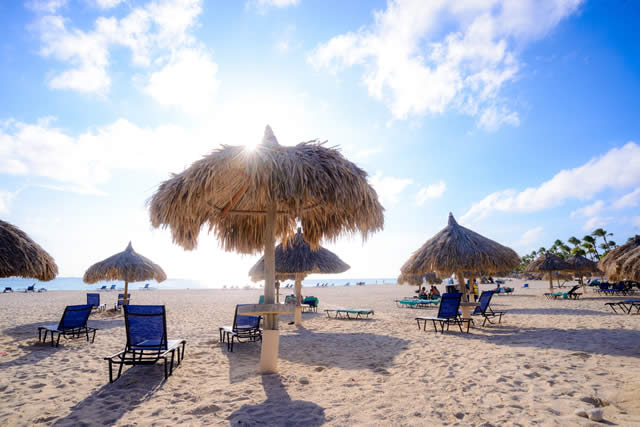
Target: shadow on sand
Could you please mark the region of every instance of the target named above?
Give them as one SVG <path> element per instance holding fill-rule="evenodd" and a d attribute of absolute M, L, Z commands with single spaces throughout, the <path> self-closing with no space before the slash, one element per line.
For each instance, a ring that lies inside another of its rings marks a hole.
<path fill-rule="evenodd" d="M 484 334 L 471 333 L 464 334 L 465 338 L 485 341 L 492 344 L 516 347 L 537 347 L 546 349 L 551 348 L 595 355 L 604 355 L 634 357 L 640 357 L 640 348 L 637 343 L 640 342 L 640 330 L 595 328 L 597 329 L 586 329 L 523 328 L 503 326 L 499 327 L 483 328 Z"/>
<path fill-rule="evenodd" d="M 3 331 L 6 334 L 14 338 L 13 344 L 16 346 L 8 350 L 13 350 L 17 349 L 25 353 L 14 359 L 1 362 L 0 367 L 35 364 L 47 358 L 68 346 L 79 346 L 90 345 L 84 336 L 72 339 L 65 339 L 65 337 L 61 337 L 59 347 L 52 347 L 49 339 L 46 343 L 38 342 L 38 326 L 57 324 L 58 320 L 52 322 L 40 322 L 17 326 Z M 100 331 L 124 326 L 124 321 L 121 319 L 117 320 L 89 320 L 88 325 L 98 329 L 95 340 L 100 340 Z M 11 352 L 8 352 L 8 356 L 11 356 Z"/>
<path fill-rule="evenodd" d="M 578 316 L 582 315 L 601 316 L 610 316 L 615 314 L 612 312 L 608 313 L 603 311 L 592 310 L 576 308 L 575 309 L 569 308 L 508 308 L 508 314 L 540 315 L 561 315 Z"/>
<path fill-rule="evenodd" d="M 162 363 L 148 366 L 136 366 L 125 371 L 115 383 L 110 384 L 106 378 L 107 383 L 83 400 L 71 408 L 71 412 L 66 416 L 57 420 L 51 425 L 58 426 L 101 425 L 112 425 L 119 421 L 123 416 L 151 398 L 164 385 L 164 373 Z"/>
<path fill-rule="evenodd" d="M 263 403 L 256 405 L 244 405 L 230 415 L 230 424 L 234 426 L 251 426 L 255 425 L 288 426 L 300 425 L 305 426 L 319 426 L 325 423 L 325 416 L 323 408 L 312 402 L 291 399 L 282 383 L 280 375 L 275 374 L 262 376 L 262 382 L 267 398 Z"/>
<path fill-rule="evenodd" d="M 388 374 L 385 367 L 391 365 L 394 358 L 407 348 L 410 341 L 390 336 L 367 333 L 336 333 L 314 332 L 303 328 L 299 328 L 291 334 L 281 335 L 280 340 L 279 355 L 280 359 L 312 366 L 341 368 L 358 370 L 369 369 L 376 373 L 384 375 Z M 257 375 L 257 368 L 260 358 L 261 342 L 234 345 L 234 352 L 228 352 L 225 344 L 220 344 L 220 349 L 229 358 L 229 379 L 232 384 Z M 379 351 L 382 347 L 386 351 Z"/>

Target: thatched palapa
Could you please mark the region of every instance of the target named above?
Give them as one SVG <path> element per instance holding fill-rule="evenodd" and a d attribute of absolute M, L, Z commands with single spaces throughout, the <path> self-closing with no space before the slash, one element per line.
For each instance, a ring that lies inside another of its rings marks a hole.
<path fill-rule="evenodd" d="M 315 250 L 307 243 L 300 228 L 299 227 L 293 238 L 278 245 L 275 249 L 275 259 L 276 277 L 280 280 L 295 280 L 296 275 L 306 276 L 310 274 L 336 274 L 344 272 L 348 270 L 350 266 L 344 262 L 334 253 L 322 247 Z M 264 257 L 261 257 L 258 261 L 249 271 L 249 275 L 253 281 L 257 281 L 264 280 Z"/>
<path fill-rule="evenodd" d="M 370 233 L 383 229 L 383 210 L 375 191 L 368 183 L 366 172 L 344 158 L 337 149 L 324 147 L 325 142 L 314 140 L 291 146 L 281 146 L 268 125 L 263 140 L 253 151 L 243 146 L 225 145 L 192 164 L 189 168 L 161 184 L 150 201 L 150 214 L 153 227 L 170 227 L 174 242 L 188 250 L 196 248 L 201 228 L 204 224 L 216 236 L 224 250 L 250 254 L 263 251 L 267 208 L 273 202 L 276 211 L 275 238 L 284 241 L 294 235 L 297 219 L 305 231 L 305 239 L 313 249 L 317 249 L 322 239 L 333 240 L 345 233 L 360 232 L 365 240 Z"/>
<path fill-rule="evenodd" d="M 534 272 L 551 273 L 555 271 L 559 271 L 568 272 L 573 271 L 571 265 L 558 256 L 548 252 L 547 252 L 529 264 L 524 271 L 527 272 Z M 549 274 L 550 289 L 553 289 L 552 275 Z"/>
<path fill-rule="evenodd" d="M 628 242 L 614 249 L 599 261 L 598 266 L 610 280 L 629 280 L 640 281 L 640 236 L 638 234 Z"/>
<path fill-rule="evenodd" d="M 351 267 L 342 261 L 337 255 L 326 249 L 321 247 L 314 251 L 305 240 L 302 232 L 299 227 L 293 238 L 278 245 L 275 249 L 275 261 L 276 279 L 281 280 L 295 280 L 296 302 L 295 325 L 301 325 L 301 282 L 307 275 L 316 273 L 327 274 L 338 274 L 346 271 Z M 264 280 L 264 256 L 249 270 L 249 275 L 253 281 Z"/>
<path fill-rule="evenodd" d="M 84 274 L 83 279 L 84 283 L 93 284 L 100 281 L 120 280 L 125 282 L 125 287 L 124 291 L 125 297 L 124 303 L 127 304 L 128 283 L 133 282 L 149 280 L 155 280 L 159 282 L 166 280 L 167 276 L 161 267 L 150 260 L 134 251 L 130 242 L 124 251 L 103 260 L 91 266 Z"/>
<path fill-rule="evenodd" d="M 406 284 L 416 286 L 420 286 L 424 283 L 435 284 L 441 284 L 442 280 L 433 272 L 423 274 L 419 275 L 409 275 L 401 274 L 397 279 L 397 284 Z"/>
<path fill-rule="evenodd" d="M 458 277 L 461 292 L 466 293 L 466 288 L 464 284 L 464 275 L 471 278 L 489 274 L 512 270 L 519 264 L 520 258 L 515 251 L 483 236 L 458 224 L 450 212 L 447 226 L 429 240 L 411 256 L 401 269 L 404 276 L 435 272 L 442 277 L 455 273 Z"/>
<path fill-rule="evenodd" d="M 306 240 L 312 249 L 318 249 L 322 239 L 333 240 L 345 233 L 359 232 L 365 241 L 369 234 L 382 229 L 384 224 L 383 209 L 373 188 L 368 184 L 366 172 L 344 158 L 337 149 L 325 147 L 323 142 L 316 140 L 301 143 L 295 146 L 281 146 L 268 125 L 261 143 L 253 150 L 240 146 L 224 145 L 185 170 L 162 183 L 150 201 L 150 214 L 153 227 L 169 227 L 174 241 L 188 250 L 196 248 L 201 227 L 205 226 L 218 238 L 223 250 L 254 254 L 264 249 L 265 267 L 265 305 L 273 304 L 275 299 L 275 239 L 286 240 L 292 237 L 298 221 L 304 230 Z M 264 373 L 277 372 L 278 323 L 276 314 L 265 314 L 260 370 Z"/>
<path fill-rule="evenodd" d="M 54 279 L 58 273 L 58 268 L 53 258 L 24 232 L 11 224 L 4 221 L 0 220 L 0 277 L 14 277 L 33 278 L 42 281 L 49 281 Z"/>

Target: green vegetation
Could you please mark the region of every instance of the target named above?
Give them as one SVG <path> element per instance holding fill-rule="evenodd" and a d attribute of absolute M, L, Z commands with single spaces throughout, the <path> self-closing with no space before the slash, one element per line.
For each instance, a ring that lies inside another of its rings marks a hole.
<path fill-rule="evenodd" d="M 531 262 L 548 251 L 564 259 L 574 255 L 579 255 L 584 256 L 596 262 L 610 251 L 618 246 L 615 241 L 608 239 L 614 235 L 601 228 L 598 228 L 588 235 L 585 235 L 581 240 L 574 236 L 569 237 L 566 244 L 558 238 L 549 249 L 541 247 L 537 250 L 532 251 L 531 253 L 521 257 L 520 271 L 524 270 Z M 598 249 L 603 251 L 599 253 Z"/>

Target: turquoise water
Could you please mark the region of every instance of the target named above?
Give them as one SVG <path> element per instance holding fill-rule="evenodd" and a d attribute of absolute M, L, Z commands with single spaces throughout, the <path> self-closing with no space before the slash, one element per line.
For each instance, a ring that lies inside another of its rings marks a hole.
<path fill-rule="evenodd" d="M 88 285 L 83 282 L 81 278 L 71 277 L 60 277 L 48 282 L 40 282 L 32 279 L 10 278 L 6 278 L 0 279 L 0 292 L 6 287 L 11 287 L 14 291 L 23 290 L 35 283 L 36 289 L 45 288 L 48 290 L 97 290 L 104 286 L 111 287 L 114 283 L 117 289 L 124 289 L 124 282 L 120 281 L 100 282 L 93 285 Z M 242 288 L 247 286 L 247 283 L 239 284 L 225 283 L 213 284 L 195 280 L 175 279 L 169 279 L 159 284 L 154 281 L 130 283 L 128 288 L 132 290 L 143 288 L 147 282 L 152 288 L 165 289 L 198 289 L 221 288 Z M 321 279 L 303 280 L 303 287 L 315 287 L 317 284 L 326 283 L 330 286 L 345 286 L 347 283 L 351 286 L 355 286 L 357 282 L 364 282 L 368 284 L 392 284 L 396 283 L 394 279 L 387 278 L 383 279 L 359 278 L 354 279 Z M 261 283 L 254 283 L 248 286 L 256 288 L 260 287 Z M 282 282 L 282 286 L 294 282 L 290 281 Z"/>

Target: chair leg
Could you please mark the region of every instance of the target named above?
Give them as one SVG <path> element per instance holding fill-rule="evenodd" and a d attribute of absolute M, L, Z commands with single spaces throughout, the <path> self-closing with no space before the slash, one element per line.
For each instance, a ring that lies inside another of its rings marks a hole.
<path fill-rule="evenodd" d="M 109 382 L 112 383 L 113 383 L 113 378 L 112 367 L 113 363 L 111 359 L 108 359 L 109 369 Z"/>
<path fill-rule="evenodd" d="M 96 333 L 97 330 L 95 328 L 93 331 L 93 334 L 91 342 L 93 344 L 95 339 Z"/>

